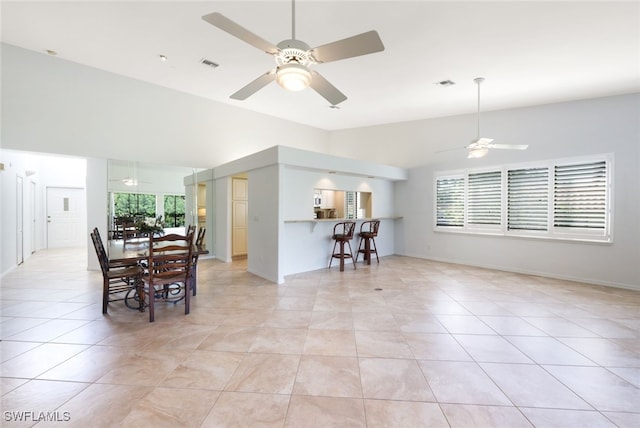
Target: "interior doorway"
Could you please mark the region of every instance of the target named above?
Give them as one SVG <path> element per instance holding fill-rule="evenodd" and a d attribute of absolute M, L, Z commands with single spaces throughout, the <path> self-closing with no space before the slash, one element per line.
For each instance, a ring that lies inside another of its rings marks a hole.
<path fill-rule="evenodd" d="M 83 232 L 83 220 L 85 217 L 85 201 L 84 188 L 47 187 L 47 248 L 54 248 L 81 246 L 85 245 L 85 241 Z"/>
<path fill-rule="evenodd" d="M 16 260 L 17 265 L 21 265 L 24 261 L 24 208 L 23 204 L 24 192 L 24 184 L 22 176 L 17 176 L 16 185 L 16 221 L 17 237 Z"/>
<path fill-rule="evenodd" d="M 239 176 L 237 177 L 232 177 L 232 193 L 231 197 L 232 209 L 232 258 L 246 258 L 248 254 L 248 178 Z"/>

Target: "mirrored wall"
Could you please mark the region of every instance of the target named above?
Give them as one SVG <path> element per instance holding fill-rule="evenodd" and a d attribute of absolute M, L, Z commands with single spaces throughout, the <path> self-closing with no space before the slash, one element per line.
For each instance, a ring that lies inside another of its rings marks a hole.
<path fill-rule="evenodd" d="M 195 178 L 198 172 L 204 169 L 130 161 L 108 160 L 108 213 L 109 239 L 123 239 L 123 224 L 133 225 L 139 233 L 168 232 L 183 233 L 188 225 L 203 225 L 206 221 L 206 198 L 205 184 L 198 184 Z"/>

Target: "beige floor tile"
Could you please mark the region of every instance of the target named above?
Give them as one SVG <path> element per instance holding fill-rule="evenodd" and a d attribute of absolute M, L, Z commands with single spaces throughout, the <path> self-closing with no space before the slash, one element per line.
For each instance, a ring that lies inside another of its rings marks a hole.
<path fill-rule="evenodd" d="M 357 356 L 355 334 L 352 330 L 320 330 L 309 328 L 307 334 L 302 354 L 309 355 L 351 356 Z"/>
<path fill-rule="evenodd" d="M 103 346 L 92 346 L 52 368 L 39 376 L 38 379 L 59 380 L 75 382 L 95 382 L 106 374 L 122 365 L 124 361 L 130 360 L 135 358 L 135 351 L 113 347 Z"/>
<path fill-rule="evenodd" d="M 354 330 L 353 317 L 351 312 L 316 311 L 312 312 L 312 316 L 309 327 L 312 329 L 329 330 Z"/>
<path fill-rule="evenodd" d="M 414 333 L 404 333 L 405 338 L 416 359 L 423 360 L 438 360 L 461 361 L 472 361 L 472 359 L 463 347 L 454 339 L 452 335 L 446 334 Z"/>
<path fill-rule="evenodd" d="M 219 391 L 167 388 L 158 387 L 152 391 L 143 398 L 134 403 L 131 410 L 119 425 L 126 427 L 140 427 L 144 426 L 155 427 L 200 427 L 219 396 Z"/>
<path fill-rule="evenodd" d="M 489 316 L 481 315 L 477 317 L 500 335 L 527 336 L 547 336 L 547 334 L 520 318 L 513 316 Z"/>
<path fill-rule="evenodd" d="M 574 365 L 593 366 L 595 363 L 556 339 L 552 337 L 536 337 L 514 336 L 510 336 L 505 338 L 519 349 L 536 363 L 541 364 Z"/>
<path fill-rule="evenodd" d="M 394 313 L 393 315 L 397 324 L 402 332 L 439 333 L 447 333 L 447 330 L 440 323 L 435 316 L 423 313 Z"/>
<path fill-rule="evenodd" d="M 241 363 L 225 387 L 225 391 L 270 393 L 275 394 L 291 394 L 296 375 L 298 368 L 300 357 L 292 355 L 262 354 L 251 353 L 246 355 L 245 359 Z"/>
<path fill-rule="evenodd" d="M 0 363 L 15 357 L 36 347 L 40 345 L 39 343 L 35 342 L 24 342 L 18 341 L 2 340 L 0 343 Z"/>
<path fill-rule="evenodd" d="M 436 315 L 436 317 L 441 324 L 446 328 L 449 333 L 454 334 L 479 334 L 488 335 L 495 334 L 497 333 L 480 320 L 478 317 L 470 315 Z"/>
<path fill-rule="evenodd" d="M 360 374 L 357 357 L 341 357 L 327 356 L 305 355 L 301 359 L 293 390 L 293 395 L 307 395 L 337 397 L 345 397 L 362 398 L 362 388 L 360 378 Z"/>
<path fill-rule="evenodd" d="M 617 427 L 622 428 L 637 428 L 640 424 L 640 413 L 614 412 L 603 412 L 603 415 L 613 422 Z"/>
<path fill-rule="evenodd" d="M 249 352 L 266 353 L 295 354 L 301 354 L 304 346 L 307 330 L 303 329 L 264 328 L 258 328 L 253 342 L 249 349 Z"/>
<path fill-rule="evenodd" d="M 640 389 L 640 368 L 621 368 L 609 367 L 608 370 L 614 373 L 631 384 Z"/>
<path fill-rule="evenodd" d="M 420 361 L 419 365 L 438 402 L 445 403 L 488 405 L 496 405 L 507 406 L 513 404 L 476 363 L 468 362 L 424 361 Z"/>
<path fill-rule="evenodd" d="M 0 375 L 4 377 L 13 377 L 34 378 L 56 366 L 62 362 L 86 349 L 87 345 L 49 344 L 45 343 L 4 362 L 0 366 Z"/>
<path fill-rule="evenodd" d="M 291 398 L 287 415 L 284 427 L 289 428 L 324 428 L 329 427 L 352 428 L 362 428 L 367 426 L 365 420 L 365 414 L 362 399 L 306 396 L 300 395 L 293 395 Z"/>
<path fill-rule="evenodd" d="M 245 357 L 246 355 L 242 353 L 207 351 L 195 351 L 191 353 L 162 381 L 161 386 L 173 388 L 195 388 L 207 390 L 223 390 L 225 386 L 233 374 Z"/>
<path fill-rule="evenodd" d="M 640 414 L 633 403 L 640 402 L 640 292 L 390 255 L 368 267 L 359 262 L 357 270 L 322 269 L 286 277 L 284 284 L 274 284 L 247 272 L 247 260 L 226 263 L 213 259 L 199 260 L 198 293 L 192 302 L 191 314 L 185 317 L 182 305 L 162 307 L 162 315 L 149 324 L 148 314 L 130 310 L 119 301 L 109 305 L 109 314 L 101 314 L 101 274 L 86 271 L 86 249 L 39 251 L 3 277 L 0 287 L 0 337 L 2 409 L 8 406 L 42 406 L 71 415 L 58 426 L 191 426 L 362 427 L 477 426 L 482 427 L 559 426 L 640 426 Z"/>
<path fill-rule="evenodd" d="M 434 402 L 435 398 L 428 385 L 424 376 L 415 360 L 368 358 L 360 358 L 359 362 L 362 381 L 362 390 L 365 398 L 409 401 L 427 401 Z"/>
<path fill-rule="evenodd" d="M 442 409 L 451 427 L 452 428 L 483 427 L 533 428 L 533 426 L 521 412 L 516 407 L 496 406 L 465 405 L 463 404 L 441 404 Z"/>
<path fill-rule="evenodd" d="M 151 352 L 143 350 L 130 351 L 121 356 L 105 374 L 95 381 L 99 383 L 151 386 L 156 386 L 183 361 L 186 356 L 184 352 L 179 350 L 174 351 L 170 351 L 162 349 L 158 349 Z"/>
<path fill-rule="evenodd" d="M 612 428 L 615 428 L 617 425 L 609 420 L 599 412 L 595 411 L 573 410 L 525 408 L 520 408 L 525 416 L 537 427 L 559 428 L 574 427 Z"/>
<path fill-rule="evenodd" d="M 528 357 L 506 340 L 500 336 L 470 335 L 454 335 L 454 337 L 471 356 L 475 361 L 482 362 L 526 363 L 533 363 Z"/>
<path fill-rule="evenodd" d="M 400 332 L 368 331 L 355 331 L 357 351 L 359 357 L 405 358 L 413 358 L 413 354 L 405 338 Z"/>
<path fill-rule="evenodd" d="M 289 395 L 230 392 L 222 392 L 209 414 L 202 424 L 201 427 L 249 427 L 274 428 L 283 426 L 289 402 Z"/>
<path fill-rule="evenodd" d="M 626 348 L 609 339 L 595 338 L 568 338 L 562 337 L 557 339 L 601 366 L 623 367 L 640 367 L 640 354 Z M 639 341 L 633 340 L 637 343 Z"/>
<path fill-rule="evenodd" d="M 42 318 L 28 318 L 24 317 L 16 318 L 8 317 L 3 309 L 2 323 L 0 323 L 0 339 L 5 340 L 9 337 L 30 329 L 34 327 L 48 322 L 50 319 Z"/>
<path fill-rule="evenodd" d="M 17 378 L 12 378 L 0 377 L 0 394 L 3 396 L 29 381 L 29 379 Z M 0 404 L 2 403 L 0 399 Z"/>
<path fill-rule="evenodd" d="M 262 327 L 294 329 L 308 328 L 310 323 L 312 312 L 308 311 L 282 310 L 277 310 L 272 312 L 264 322 Z"/>
<path fill-rule="evenodd" d="M 355 312 L 353 314 L 354 330 L 371 331 L 392 331 L 396 332 L 399 331 L 399 326 L 391 313 Z"/>
<path fill-rule="evenodd" d="M 604 368 L 598 367 L 556 366 L 547 365 L 543 368 L 579 395 L 596 409 L 600 411 L 625 412 L 640 412 L 640 389 L 627 382 Z"/>
<path fill-rule="evenodd" d="M 524 320 L 548 334 L 553 336 L 566 337 L 599 337 L 597 334 L 570 321 L 562 318 L 550 317 L 523 317 Z"/>
<path fill-rule="evenodd" d="M 539 366 L 526 364 L 514 364 L 480 363 L 481 367 L 516 406 L 554 408 L 581 410 L 593 410 L 593 407 Z"/>
<path fill-rule="evenodd" d="M 223 325 L 217 328 L 201 342 L 197 349 L 202 350 L 240 352 L 247 352 L 251 346 L 258 332 L 258 328 L 254 327 L 232 326 Z"/>
<path fill-rule="evenodd" d="M 87 383 L 68 382 L 54 381 L 31 380 L 3 395 L 2 400 L 3 421 L 7 422 L 7 412 L 46 412 L 53 412 L 61 408 L 61 412 L 68 411 L 64 403 L 91 385 Z M 12 421 L 6 426 L 32 426 L 34 422 L 28 423 L 16 423 L 18 417 L 14 416 Z"/>
<path fill-rule="evenodd" d="M 69 421 L 58 423 L 53 426 L 69 427 L 67 426 L 84 428 L 89 427 L 102 427 L 107 428 L 119 425 L 148 393 L 152 392 L 153 388 L 144 386 L 124 385 L 91 384 L 57 409 L 68 413 L 70 417 Z"/>
<path fill-rule="evenodd" d="M 450 427 L 438 404 L 433 403 L 400 401 L 380 400 L 365 400 L 364 404 L 367 422 L 367 427 L 373 428 L 380 427 L 398 427 L 425 428 Z"/>

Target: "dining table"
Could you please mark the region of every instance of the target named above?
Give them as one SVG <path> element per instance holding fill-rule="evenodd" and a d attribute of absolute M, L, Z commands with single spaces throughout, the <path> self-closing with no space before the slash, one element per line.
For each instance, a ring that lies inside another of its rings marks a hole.
<path fill-rule="evenodd" d="M 130 262 L 132 263 L 146 261 L 149 257 L 149 247 L 150 237 L 140 237 L 127 240 L 126 242 L 122 239 L 109 239 L 107 248 L 108 252 L 109 262 L 119 263 L 122 262 Z M 191 268 L 191 278 L 193 282 L 191 287 L 195 294 L 197 279 L 197 261 L 199 256 L 209 254 L 209 252 L 204 244 L 196 245 L 194 241 L 192 248 L 192 255 L 197 257 L 193 258 L 194 262 Z"/>

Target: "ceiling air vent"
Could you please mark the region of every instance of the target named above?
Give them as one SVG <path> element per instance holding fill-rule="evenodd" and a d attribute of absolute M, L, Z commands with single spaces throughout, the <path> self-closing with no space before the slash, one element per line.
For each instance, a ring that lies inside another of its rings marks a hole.
<path fill-rule="evenodd" d="M 455 82 L 452 81 L 447 79 L 448 80 L 444 80 L 437 82 L 435 82 L 435 84 L 442 87 L 446 87 L 455 85 Z"/>
<path fill-rule="evenodd" d="M 204 58 L 200 60 L 201 64 L 203 64 L 212 68 L 216 68 L 220 65 L 216 63 L 207 59 Z"/>

